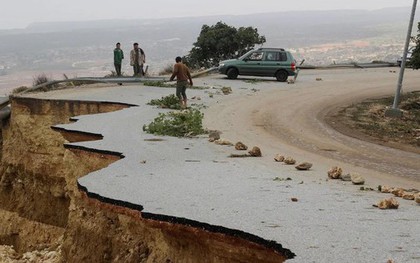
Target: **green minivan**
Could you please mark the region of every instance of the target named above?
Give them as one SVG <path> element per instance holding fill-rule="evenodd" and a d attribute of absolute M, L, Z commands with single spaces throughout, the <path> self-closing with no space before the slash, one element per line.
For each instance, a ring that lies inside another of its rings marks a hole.
<path fill-rule="evenodd" d="M 283 82 L 287 81 L 288 77 L 296 75 L 296 61 L 290 52 L 280 48 L 261 48 L 250 51 L 237 59 L 226 60 L 220 62 L 218 69 L 221 74 L 225 74 L 230 79 L 236 79 L 238 75 L 253 76 L 263 76 L 274 77 L 279 81 Z"/>

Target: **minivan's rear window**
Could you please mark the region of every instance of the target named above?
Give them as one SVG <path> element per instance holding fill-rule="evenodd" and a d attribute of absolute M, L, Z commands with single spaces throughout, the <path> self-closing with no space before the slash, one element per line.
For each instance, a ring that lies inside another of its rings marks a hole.
<path fill-rule="evenodd" d="M 268 61 L 287 61 L 287 54 L 284 52 L 267 51 L 266 54 L 265 59 Z"/>

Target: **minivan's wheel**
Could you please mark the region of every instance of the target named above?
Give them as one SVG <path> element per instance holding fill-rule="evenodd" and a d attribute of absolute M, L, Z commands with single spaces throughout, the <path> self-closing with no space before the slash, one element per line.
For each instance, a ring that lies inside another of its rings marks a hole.
<path fill-rule="evenodd" d="M 230 79 L 236 79 L 238 75 L 238 70 L 234 68 L 230 68 L 227 72 L 227 77 Z"/>
<path fill-rule="evenodd" d="M 283 82 L 287 81 L 288 75 L 288 73 L 287 72 L 283 70 L 278 70 L 280 71 L 277 71 L 275 76 L 276 76 L 277 81 Z"/>

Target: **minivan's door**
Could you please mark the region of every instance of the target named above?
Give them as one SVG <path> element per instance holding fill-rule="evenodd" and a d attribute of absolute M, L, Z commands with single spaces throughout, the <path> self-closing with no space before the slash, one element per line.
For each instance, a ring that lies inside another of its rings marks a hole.
<path fill-rule="evenodd" d="M 262 67 L 265 73 L 270 76 L 274 76 L 278 69 L 282 68 L 286 69 L 291 66 L 287 64 L 287 54 L 286 52 L 278 51 L 266 51 L 266 52 L 263 63 L 262 62 L 263 67 Z"/>
<path fill-rule="evenodd" d="M 264 51 L 257 51 L 250 53 L 247 57 L 243 59 L 242 64 L 241 62 L 239 67 L 238 65 L 239 73 L 239 74 L 244 75 L 258 75 L 261 70 L 262 63 L 264 55 Z"/>

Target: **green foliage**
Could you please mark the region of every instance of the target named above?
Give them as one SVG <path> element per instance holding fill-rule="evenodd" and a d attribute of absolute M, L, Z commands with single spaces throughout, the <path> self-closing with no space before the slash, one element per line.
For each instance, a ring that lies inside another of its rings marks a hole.
<path fill-rule="evenodd" d="M 45 73 L 43 73 L 37 76 L 33 77 L 33 85 L 34 87 L 42 85 L 53 81 L 51 79 L 47 77 Z M 41 88 L 36 90 L 38 90 L 47 91 L 57 87 L 57 84 L 53 83 L 50 84 L 46 85 L 45 85 Z"/>
<path fill-rule="evenodd" d="M 160 99 L 153 99 L 148 103 L 146 104 L 151 105 L 156 105 L 162 108 L 179 109 L 180 109 L 180 102 L 178 97 L 177 97 L 173 94 L 171 94 L 171 95 L 163 97 Z"/>
<path fill-rule="evenodd" d="M 104 76 L 106 78 L 114 78 L 121 77 L 117 75 L 116 71 L 112 70 L 111 69 L 110 73 Z M 126 76 L 125 73 L 126 72 L 121 72 L 121 76 Z"/>
<path fill-rule="evenodd" d="M 237 29 L 222 22 L 219 22 L 214 26 L 203 25 L 201 31 L 188 56 L 184 58 L 186 62 L 190 67 L 195 68 L 217 66 L 220 61 L 240 56 L 252 49 L 253 49 L 256 44 L 262 44 L 266 42 L 265 36 L 259 36 L 257 29 L 252 27 L 241 27 Z"/>
<path fill-rule="evenodd" d="M 411 65 L 413 69 L 419 69 L 420 67 L 420 21 L 418 24 L 418 32 L 417 36 L 412 38 L 413 41 L 415 42 L 416 46 L 413 51 L 412 56 L 410 61 L 410 65 Z"/>
<path fill-rule="evenodd" d="M 39 75 L 34 77 L 33 80 L 33 86 L 37 86 L 50 81 L 50 79 L 43 73 Z"/>
<path fill-rule="evenodd" d="M 13 89 L 12 94 L 18 94 L 25 91 L 29 89 L 28 87 L 24 86 L 20 86 L 20 87 Z"/>
<path fill-rule="evenodd" d="M 169 84 L 163 81 L 154 81 L 150 80 L 152 81 L 144 81 L 143 84 L 145 86 L 162 87 L 167 88 L 171 88 L 176 87 L 176 84 L 175 83 Z"/>
<path fill-rule="evenodd" d="M 166 88 L 175 88 L 176 86 L 176 82 L 169 83 L 162 81 L 155 81 L 152 80 L 148 81 L 144 81 L 143 84 L 145 86 L 159 87 Z M 202 86 L 189 86 L 188 89 L 192 89 L 201 90 L 207 89 L 210 87 Z"/>
<path fill-rule="evenodd" d="M 203 114 L 199 110 L 193 109 L 189 109 L 187 110 L 170 112 L 166 113 L 161 113 L 148 125 L 143 125 L 143 131 L 153 134 L 160 135 L 165 135 L 177 137 L 195 136 L 196 135 L 202 134 L 205 132 L 202 125 Z"/>

